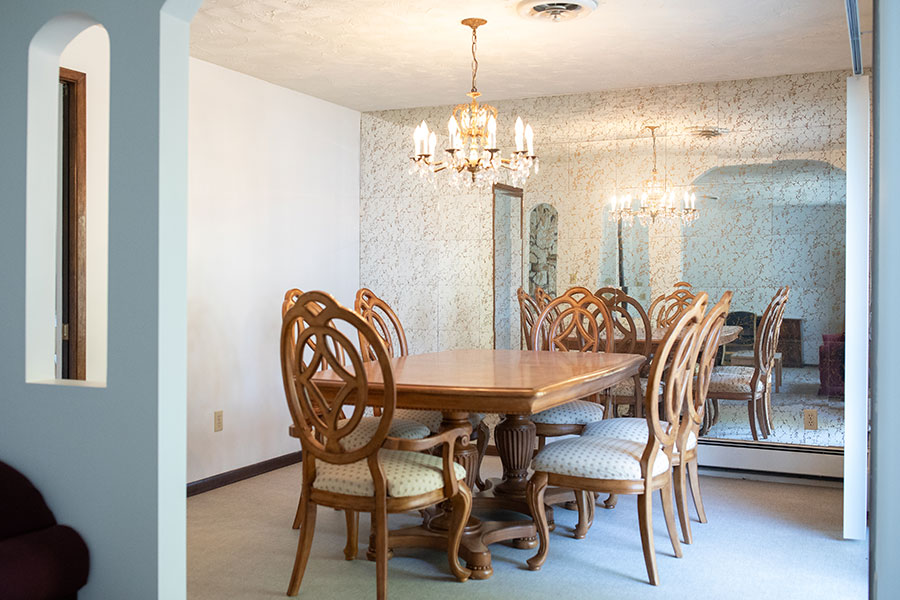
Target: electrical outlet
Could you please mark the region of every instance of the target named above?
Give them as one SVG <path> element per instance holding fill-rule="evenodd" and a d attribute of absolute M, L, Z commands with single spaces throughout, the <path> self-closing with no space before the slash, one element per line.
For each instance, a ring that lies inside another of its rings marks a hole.
<path fill-rule="evenodd" d="M 221 432 L 223 429 L 223 411 L 219 410 L 214 412 L 214 432 Z"/>
<path fill-rule="evenodd" d="M 803 414 L 804 430 L 818 430 L 817 417 L 817 409 L 804 409 Z"/>
<path fill-rule="evenodd" d="M 575 284 L 577 281 L 577 275 L 576 273 L 572 273 L 571 275 L 570 273 L 570 284 Z"/>

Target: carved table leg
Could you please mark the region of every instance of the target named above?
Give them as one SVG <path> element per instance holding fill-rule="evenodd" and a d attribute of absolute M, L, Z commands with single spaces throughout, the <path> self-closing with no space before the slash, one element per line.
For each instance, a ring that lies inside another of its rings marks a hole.
<path fill-rule="evenodd" d="M 515 495 L 524 497 L 527 484 L 529 466 L 533 457 L 535 446 L 535 424 L 525 415 L 508 415 L 495 428 L 494 437 L 503 468 L 503 481 L 496 486 L 495 492 L 499 495 Z"/>

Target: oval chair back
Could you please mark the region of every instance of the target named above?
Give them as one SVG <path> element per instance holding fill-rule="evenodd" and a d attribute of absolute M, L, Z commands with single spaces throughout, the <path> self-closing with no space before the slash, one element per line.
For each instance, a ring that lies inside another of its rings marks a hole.
<path fill-rule="evenodd" d="M 659 327 L 667 327 L 676 321 L 681 313 L 694 302 L 696 296 L 691 290 L 691 285 L 685 282 L 679 282 L 674 285 L 675 289 L 671 293 L 662 295 L 653 300 L 647 312 L 654 326 Z"/>
<path fill-rule="evenodd" d="M 727 290 L 717 304 L 712 307 L 701 322 L 698 340 L 698 353 L 696 374 L 693 385 L 693 400 L 685 402 L 687 409 L 678 446 L 679 449 L 685 449 L 691 432 L 697 437 L 704 422 L 707 394 L 718 350 L 721 331 L 725 324 L 733 296 L 733 292 Z"/>
<path fill-rule="evenodd" d="M 361 317 L 373 327 L 376 333 L 386 347 L 389 357 L 396 358 L 408 355 L 409 351 L 404 329 L 397 315 L 387 303 L 368 288 L 361 288 L 356 295 L 354 309 Z M 374 352 L 364 336 L 360 333 L 359 342 L 365 360 L 374 360 Z"/>
<path fill-rule="evenodd" d="M 648 314 L 637 300 L 617 288 L 599 288 L 595 294 L 599 298 L 604 301 L 610 312 L 614 324 L 615 334 L 615 351 L 620 353 L 643 354 L 649 361 L 652 351 L 652 327 Z"/>
<path fill-rule="evenodd" d="M 652 361 L 646 391 L 644 409 L 649 431 L 647 444 L 641 458 L 641 468 L 645 476 L 650 473 L 659 451 L 665 452 L 671 462 L 681 428 L 681 421 L 685 401 L 692 397 L 694 373 L 699 347 L 698 342 L 701 322 L 706 307 L 707 293 L 699 293 L 692 304 L 669 327 L 658 347 Z M 663 383 L 663 392 L 661 400 L 658 392 Z"/>
<path fill-rule="evenodd" d="M 384 483 L 385 478 L 377 454 L 389 431 L 396 403 L 395 383 L 387 350 L 372 327 L 354 312 L 341 306 L 330 294 L 314 291 L 299 296 L 284 317 L 281 334 L 281 357 L 283 380 L 288 406 L 305 455 L 330 463 L 345 464 L 368 458 L 373 481 Z M 382 412 L 377 429 L 364 441 L 346 445 L 342 442 L 354 432 L 361 421 L 369 398 L 369 381 L 371 374 L 381 380 Z M 360 338 L 366 341 L 374 357 L 368 371 L 360 353 L 338 326 L 355 330 Z M 304 461 L 304 475 L 315 478 L 315 461 Z M 334 374 L 328 385 L 314 376 L 325 369 Z M 336 350 L 342 350 L 346 359 L 342 363 Z"/>
<path fill-rule="evenodd" d="M 536 300 L 531 296 L 520 286 L 517 291 L 517 295 L 520 311 L 520 322 L 522 334 L 526 345 L 526 349 L 532 350 L 532 334 L 533 328 L 541 311 Z"/>
<path fill-rule="evenodd" d="M 568 292 L 552 301 L 542 310 L 532 331 L 532 350 L 571 350 L 601 352 L 612 352 L 614 341 L 613 320 L 605 303 L 584 288 L 572 288 L 576 290 L 572 295 Z"/>

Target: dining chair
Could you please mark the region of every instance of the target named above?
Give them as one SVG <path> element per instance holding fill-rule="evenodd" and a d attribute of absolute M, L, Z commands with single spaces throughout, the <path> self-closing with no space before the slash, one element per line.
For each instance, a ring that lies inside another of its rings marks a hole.
<path fill-rule="evenodd" d="M 520 310 L 520 325 L 523 338 L 527 350 L 532 350 L 532 345 L 531 333 L 535 323 L 540 314 L 541 310 L 535 298 L 530 295 L 520 286 L 517 290 L 517 298 Z"/>
<path fill-rule="evenodd" d="M 675 500 L 679 515 L 684 543 L 692 544 L 692 535 L 687 500 L 687 478 L 690 477 L 690 489 L 699 520 L 703 523 L 707 522 L 699 485 L 697 448 L 700 428 L 704 421 L 704 413 L 710 376 L 715 362 L 721 332 L 734 294 L 728 290 L 706 315 L 700 325 L 698 339 L 699 349 L 695 379 L 692 390 L 692 398 L 685 400 L 680 427 L 672 457 Z M 582 433 L 584 437 L 603 437 L 629 440 L 633 442 L 645 442 L 648 438 L 648 420 L 640 418 L 617 418 L 588 424 Z M 668 423 L 662 422 L 661 427 L 666 428 Z"/>
<path fill-rule="evenodd" d="M 757 441 L 761 435 L 764 439 L 769 437 L 773 428 L 771 412 L 772 377 L 774 366 L 774 361 L 781 325 L 790 291 L 787 285 L 778 290 L 766 308 L 760 321 L 754 346 L 754 366 L 720 366 L 715 368 L 710 375 L 708 394 L 710 415 L 707 419 L 708 427 L 716 423 L 719 414 L 718 405 L 719 401 L 741 401 L 747 403 L 748 417 L 752 438 Z"/>
<path fill-rule="evenodd" d="M 416 421 L 394 418 L 391 422 L 389 433 L 391 437 L 414 439 L 421 439 L 430 436 L 431 432 L 428 427 Z M 344 554 L 356 556 L 358 541 L 358 515 L 348 511 L 346 515 L 347 529 L 347 543 Z M 301 290 L 294 288 L 285 293 L 282 305 L 282 319 L 304 294 Z M 378 426 L 378 419 L 374 416 L 364 416 L 360 430 L 370 429 Z M 298 502 L 298 506 L 292 525 L 292 529 L 299 529 L 302 518 L 302 497 Z M 297 320 L 293 326 L 293 340 L 298 340 L 305 327 L 305 323 L 301 320 Z M 342 346 L 333 346 L 332 350 L 340 364 L 346 364 L 346 356 Z M 322 310 L 322 306 L 315 302 L 310 302 L 307 307 L 309 311 L 317 313 Z M 296 438 L 301 437 L 294 423 L 289 428 L 289 436 Z M 312 339 L 308 339 L 306 343 L 311 351 L 315 352 L 316 342 Z M 323 362 L 323 368 L 327 368 Z"/>
<path fill-rule="evenodd" d="M 636 417 L 642 417 L 643 397 L 645 390 L 653 346 L 652 341 L 652 329 L 649 317 L 640 303 L 634 298 L 617 288 L 605 287 L 597 290 L 594 295 L 603 300 L 611 314 L 615 333 L 614 350 L 618 353 L 640 354 L 645 356 L 646 362 L 641 371 L 631 379 L 620 382 L 608 390 L 606 417 L 611 418 L 618 416 L 618 406 L 623 404 L 633 407 L 632 414 Z"/>
<path fill-rule="evenodd" d="M 356 313 L 343 307 L 331 296 L 323 292 L 310 292 L 298 297 L 283 319 L 280 348 L 283 381 L 290 414 L 300 438 L 303 454 L 302 521 L 298 546 L 287 594 L 297 596 L 308 561 L 315 529 L 317 506 L 327 506 L 347 511 L 371 513 L 375 537 L 377 599 L 387 598 L 388 531 L 387 514 L 426 508 L 449 499 L 453 508 L 447 546 L 450 572 L 460 581 L 467 580 L 472 572 L 459 564 L 458 553 L 460 541 L 471 511 L 472 495 L 465 483 L 465 469 L 453 461 L 455 443 L 467 443 L 468 428 L 455 428 L 418 441 L 389 436 L 396 405 L 396 390 L 390 356 L 375 330 Z M 365 421 L 369 379 L 363 357 L 342 329 L 355 330 L 372 351 L 375 372 L 381 376 L 382 414 L 373 421 Z M 340 378 L 329 395 L 314 376 L 324 368 L 332 370 Z M 423 453 L 440 446 L 440 456 Z M 338 348 L 345 358 L 341 363 Z"/>
<path fill-rule="evenodd" d="M 540 286 L 536 286 L 534 294 L 534 297 L 538 305 L 538 307 L 542 309 L 553 300 L 553 297 Z"/>
<path fill-rule="evenodd" d="M 673 291 L 668 294 L 661 295 L 652 301 L 647 312 L 652 322 L 655 327 L 667 327 L 677 320 L 681 312 L 691 305 L 696 296 L 692 291 L 692 287 L 689 283 L 681 281 L 676 283 Z"/>
<path fill-rule="evenodd" d="M 370 288 L 360 288 L 356 294 L 354 308 L 359 315 L 372 326 L 386 348 L 390 358 L 398 358 L 409 355 L 408 344 L 404 329 L 395 312 L 388 303 L 378 296 Z M 483 490 L 490 486 L 480 477 L 480 470 L 490 437 L 490 431 L 484 420 L 484 413 L 470 413 L 469 420 L 476 434 L 475 439 L 478 456 L 476 466 L 476 485 Z M 443 415 L 440 411 L 413 409 L 397 409 L 394 416 L 403 420 L 417 422 L 425 425 L 433 434 L 440 431 Z M 358 341 L 365 361 L 374 359 L 374 350 L 361 334 Z"/>
<path fill-rule="evenodd" d="M 612 317 L 605 303 L 585 288 L 573 288 L 561 296 L 551 301 L 540 313 L 531 332 L 531 348 L 535 351 L 557 351 L 612 352 L 614 333 Z M 578 399 L 532 415 L 531 420 L 535 424 L 539 447 L 543 446 L 547 437 L 576 434 L 580 434 L 585 424 L 604 418 L 604 407 L 596 396 L 589 399 Z"/>
<path fill-rule="evenodd" d="M 579 522 L 575 533 L 576 537 L 585 535 L 593 520 L 594 504 L 589 500 L 592 493 L 636 494 L 639 526 L 646 569 L 651 584 L 659 585 L 653 536 L 652 511 L 652 492 L 659 491 L 668 534 L 676 557 L 683 556 L 676 529 L 672 496 L 672 460 L 681 426 L 682 409 L 686 398 L 691 397 L 694 368 L 697 362 L 699 325 L 706 305 L 706 293 L 700 293 L 696 300 L 669 328 L 653 358 L 645 401 L 647 437 L 641 442 L 601 436 L 579 437 L 550 442 L 538 452 L 532 462 L 533 474 L 527 488 L 527 499 L 538 531 L 539 545 L 538 553 L 527 561 L 530 570 L 539 570 L 546 560 L 549 550 L 549 527 L 544 500 L 548 485 L 558 485 L 576 490 L 579 501 Z M 661 403 L 656 391 L 664 383 L 664 392 Z"/>

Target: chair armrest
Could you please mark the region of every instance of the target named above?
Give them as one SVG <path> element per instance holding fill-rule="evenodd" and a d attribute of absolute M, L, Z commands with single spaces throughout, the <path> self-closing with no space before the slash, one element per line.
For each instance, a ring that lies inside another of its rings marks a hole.
<path fill-rule="evenodd" d="M 447 498 L 455 496 L 458 491 L 458 483 L 453 465 L 453 459 L 455 452 L 455 446 L 458 440 L 467 445 L 472 426 L 468 426 L 450 429 L 426 438 L 415 440 L 387 437 L 382 447 L 387 449 L 420 452 L 432 449 L 438 446 L 442 446 L 444 491 Z"/>

